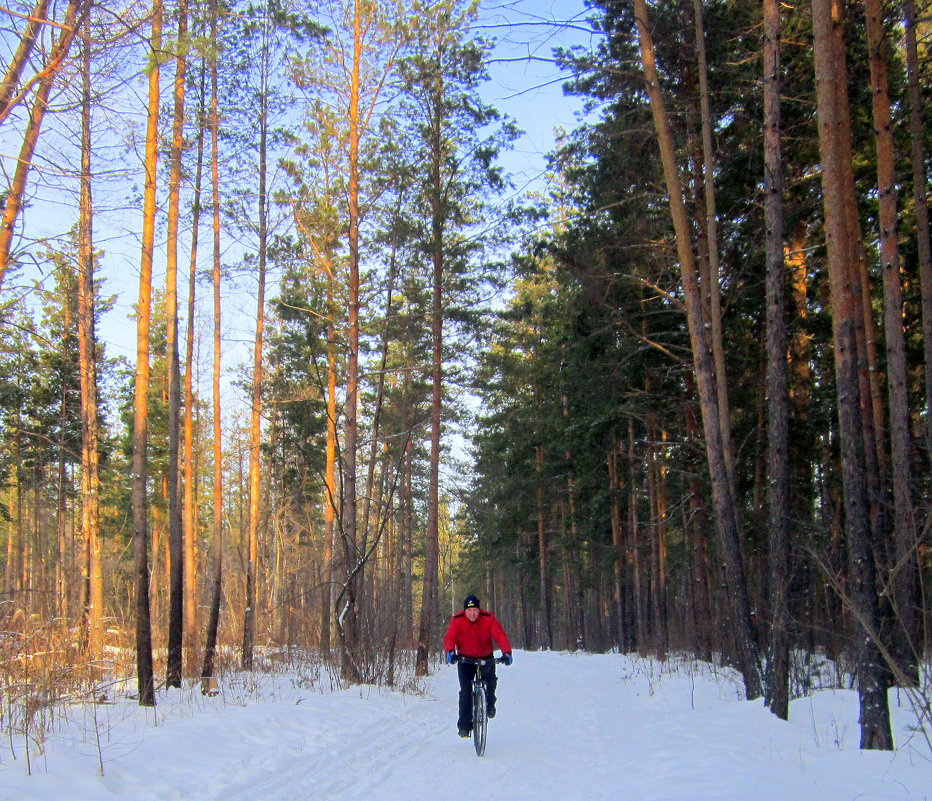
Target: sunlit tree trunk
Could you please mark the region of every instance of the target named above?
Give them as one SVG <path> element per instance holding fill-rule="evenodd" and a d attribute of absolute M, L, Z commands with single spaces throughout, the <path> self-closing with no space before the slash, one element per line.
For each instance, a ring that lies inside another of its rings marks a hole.
<path fill-rule="evenodd" d="M 340 494 L 336 486 L 337 404 L 337 351 L 334 292 L 334 277 L 331 271 L 327 278 L 328 317 L 327 332 L 327 425 L 325 467 L 325 487 L 323 583 L 320 632 L 321 651 L 325 659 L 330 659 L 331 642 L 334 566 L 334 545 L 336 510 Z"/>
<path fill-rule="evenodd" d="M 99 509 L 99 431 L 98 420 L 95 319 L 94 256 L 93 252 L 91 147 L 90 28 L 88 15 L 85 19 L 86 37 L 82 47 L 81 162 L 81 179 L 79 209 L 78 322 L 81 400 L 82 442 L 82 538 L 88 550 L 89 601 L 87 614 L 88 652 L 90 659 L 97 659 L 101 653 L 103 637 L 103 585 Z"/>
<path fill-rule="evenodd" d="M 340 633 L 342 653 L 341 671 L 344 678 L 353 681 L 359 680 L 360 674 L 355 652 L 358 635 L 357 604 L 357 576 L 356 565 L 359 559 L 357 524 L 357 462 L 358 416 L 360 269 L 360 142 L 362 130 L 360 111 L 360 74 L 364 43 L 362 0 L 353 0 L 353 49 L 350 76 L 348 113 L 349 123 L 348 244 L 349 256 L 348 297 L 348 345 L 343 458 L 344 467 L 342 531 L 344 565 L 346 576 L 339 598 L 338 628 Z"/>
<path fill-rule="evenodd" d="M 248 481 L 248 544 L 245 606 L 241 663 L 244 669 L 252 669 L 258 597 L 258 568 L 260 500 L 261 422 L 263 367 L 262 362 L 265 313 L 265 295 L 268 237 L 267 159 L 268 143 L 268 58 L 263 54 L 259 95 L 260 105 L 257 122 L 259 129 L 258 202 L 258 259 L 256 323 L 253 354 Z M 268 36 L 264 33 L 262 48 L 268 49 Z M 264 17 L 262 23 L 265 27 L 271 23 Z"/>
<path fill-rule="evenodd" d="M 219 132 L 217 54 L 215 49 L 209 59 L 211 95 L 210 106 L 211 164 L 212 219 L 213 356 L 212 373 L 213 459 L 212 547 L 214 554 L 213 576 L 204 655 L 201 676 L 207 686 L 202 685 L 204 691 L 210 691 L 209 682 L 214 676 L 214 660 L 217 640 L 222 592 L 223 542 L 223 486 L 221 396 L 221 360 L 222 350 L 221 327 L 221 233 L 219 175 Z M 218 0 L 210 0 L 210 35 L 212 41 L 217 41 L 218 17 Z"/>
<path fill-rule="evenodd" d="M 168 398 L 168 461 L 167 468 L 169 503 L 169 609 L 166 683 L 168 687 L 181 687 L 183 664 L 184 600 L 184 536 L 181 498 L 180 427 L 181 386 L 178 335 L 178 242 L 182 147 L 183 143 L 186 62 L 185 41 L 187 34 L 187 0 L 179 0 L 173 100 L 174 108 L 168 189 L 168 215 L 166 283 L 167 348 L 168 362 L 167 386 Z"/>
<path fill-rule="evenodd" d="M 204 89 L 202 73 L 198 114 L 197 152 L 194 182 L 194 197 L 192 215 L 191 252 L 189 262 L 184 397 L 183 450 L 184 493 L 183 498 L 184 580 L 184 638 L 189 650 L 195 647 L 197 636 L 197 567 L 196 458 L 194 450 L 195 406 L 193 386 L 194 380 L 195 308 L 197 273 L 198 239 L 200 224 L 204 141 L 206 116 L 204 112 Z M 189 657 L 188 670 L 193 673 L 193 655 Z"/>
<path fill-rule="evenodd" d="M 155 700 L 149 594 L 147 475 L 148 401 L 150 370 L 149 337 L 150 333 L 153 257 L 156 215 L 156 190 L 158 151 L 159 75 L 162 35 L 162 0 L 153 0 L 150 49 L 152 66 L 149 72 L 147 120 L 145 147 L 145 175 L 141 267 L 137 313 L 137 358 L 134 405 L 133 452 L 133 491 L 132 495 L 136 602 L 136 649 L 139 705 L 154 706 Z"/>

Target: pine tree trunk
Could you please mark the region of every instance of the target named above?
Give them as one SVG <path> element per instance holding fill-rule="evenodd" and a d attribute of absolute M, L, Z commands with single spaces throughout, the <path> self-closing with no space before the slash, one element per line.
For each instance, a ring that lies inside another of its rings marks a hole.
<path fill-rule="evenodd" d="M 844 65 L 831 43 L 836 22 L 832 17 L 831 0 L 812 0 L 819 139 L 822 164 L 823 200 L 830 286 L 840 442 L 841 446 L 845 520 L 850 580 L 850 599 L 856 625 L 857 671 L 861 716 L 861 748 L 890 750 L 892 746 L 885 676 L 876 639 L 879 631 L 875 568 L 867 503 L 866 459 L 859 386 L 857 328 L 862 311 L 860 289 L 852 278 L 851 262 L 856 260 L 856 248 L 844 214 L 846 185 L 843 147 L 839 146 L 837 131 L 848 108 L 839 108 L 836 83 L 846 81 Z"/>
<path fill-rule="evenodd" d="M 537 525 L 539 569 L 540 606 L 543 618 L 542 622 L 544 641 L 544 646 L 549 650 L 553 650 L 552 607 L 550 589 L 549 547 L 547 535 L 546 520 L 545 489 L 542 476 L 544 458 L 543 445 L 536 446 L 535 467 L 537 474 Z"/>
<path fill-rule="evenodd" d="M 880 241 L 884 296 L 884 320 L 892 461 L 894 533 L 894 561 L 891 578 L 896 618 L 893 646 L 899 669 L 897 680 L 914 686 L 918 685 L 918 658 L 921 648 L 919 619 L 919 581 L 917 561 L 917 527 L 913 510 L 910 421 L 907 382 L 907 365 L 903 317 L 903 293 L 897 237 L 897 216 L 896 167 L 888 81 L 888 70 L 881 0 L 864 0 L 872 87 L 872 103 L 877 159 Z"/>
<path fill-rule="evenodd" d="M 191 250 L 189 263 L 184 395 L 183 450 L 184 493 L 183 497 L 184 581 L 184 639 L 190 654 L 187 661 L 189 672 L 193 674 L 197 633 L 197 561 L 196 465 L 197 457 L 194 451 L 195 422 L 194 379 L 195 307 L 197 276 L 198 240 L 200 225 L 205 125 L 204 100 L 204 73 L 202 69 L 198 111 L 197 146 L 192 217 Z"/>
<path fill-rule="evenodd" d="M 643 67 L 661 156 L 675 234 L 701 410 L 720 550 L 724 563 L 729 604 L 733 622 L 734 646 L 748 699 L 759 697 L 763 693 L 759 649 L 753 624 L 741 549 L 734 489 L 729 477 L 719 415 L 713 355 L 704 328 L 692 241 L 677 168 L 671 133 L 657 74 L 645 0 L 634 0 Z"/>
<path fill-rule="evenodd" d="M 873 541 L 877 547 L 884 548 L 891 530 L 888 499 L 884 497 L 884 491 L 890 484 L 890 468 L 884 434 L 886 427 L 878 346 L 879 335 L 874 317 L 872 296 L 855 189 L 854 161 L 847 80 L 838 80 L 833 83 L 835 108 L 840 109 L 834 134 L 834 145 L 839 151 L 841 179 L 843 183 L 842 198 L 847 238 L 853 249 L 853 257 L 846 262 L 851 274 L 848 278 L 860 298 L 861 312 L 855 320 L 855 334 L 857 343 L 862 432 L 864 443 L 865 466 Z M 825 45 L 831 47 L 835 62 L 839 64 L 841 73 L 846 72 L 846 50 L 843 20 L 846 9 L 842 0 L 832 0 L 832 14 L 835 21 Z"/>
<path fill-rule="evenodd" d="M 443 77 L 439 68 L 440 57 L 438 53 L 436 73 L 433 77 L 430 123 L 431 182 L 430 193 L 431 217 L 431 254 L 433 271 L 431 323 L 432 353 L 432 375 L 431 430 L 428 481 L 428 517 L 425 535 L 425 565 L 416 667 L 418 675 L 426 675 L 428 668 L 428 656 L 434 622 L 438 614 L 438 590 L 437 586 L 439 525 L 439 477 L 443 387 L 443 318 L 444 232 L 445 216 L 442 173 L 443 143 L 442 119 Z"/>
<path fill-rule="evenodd" d="M 917 17 L 915 0 L 903 0 L 907 79 L 907 93 L 909 100 L 909 120 L 914 208 L 922 302 L 922 323 L 925 376 L 926 433 L 926 447 L 928 458 L 932 458 L 932 246 L 930 234 L 925 146 L 924 142 L 925 132 L 923 121 L 924 102 L 920 79 L 919 59 L 917 41 Z"/>
<path fill-rule="evenodd" d="M 734 485 L 734 461 L 732 445 L 730 407 L 727 384 L 727 376 L 722 327 L 720 262 L 719 255 L 716 195 L 714 185 L 714 174 L 712 128 L 709 100 L 708 75 L 702 7 L 702 0 L 693 0 L 699 90 L 703 163 L 702 171 L 705 213 L 705 232 L 707 240 L 709 267 L 708 285 L 710 334 L 714 361 L 720 426 L 722 434 L 723 454 L 730 481 Z"/>
<path fill-rule="evenodd" d="M 336 603 L 343 604 L 337 619 L 342 651 L 341 676 L 356 683 L 361 677 L 355 654 L 358 639 L 356 565 L 358 558 L 357 511 L 357 472 L 360 286 L 360 140 L 362 129 L 360 110 L 360 74 L 364 43 L 362 0 L 353 0 L 353 49 L 349 93 L 349 145 L 348 230 L 347 240 L 349 255 L 348 306 L 348 348 L 344 435 L 344 465 L 342 531 L 345 581 Z"/>
<path fill-rule="evenodd" d="M 179 0 L 178 10 L 177 49 L 173 97 L 174 109 L 168 190 L 168 216 L 166 282 L 167 347 L 168 361 L 167 381 L 168 391 L 168 460 L 167 467 L 169 502 L 169 550 L 170 554 L 169 611 L 166 686 L 181 688 L 183 664 L 184 604 L 184 539 L 181 497 L 181 468 L 180 459 L 181 427 L 180 423 L 181 385 L 178 334 L 178 238 L 182 148 L 183 142 L 186 59 L 184 44 L 187 32 L 187 0 Z"/>
<path fill-rule="evenodd" d="M 258 259 L 256 323 L 253 353 L 248 480 L 248 545 L 244 621 L 241 663 L 244 670 L 251 670 L 253 666 L 253 653 L 258 612 L 259 525 L 261 484 L 260 480 L 263 364 L 263 345 L 265 314 L 265 295 L 268 236 L 267 209 L 268 90 L 265 57 L 263 57 L 259 112 Z M 263 48 L 268 46 L 264 40 Z M 263 20 L 265 26 L 269 21 Z"/>
<path fill-rule="evenodd" d="M 790 543 L 788 448 L 788 425 L 789 411 L 786 318 L 786 273 L 784 261 L 783 188 L 780 93 L 780 0 L 764 0 L 764 128 L 766 261 L 767 379 L 767 497 L 769 538 L 768 549 L 769 562 L 770 634 L 766 700 L 771 712 L 787 721 L 789 706 L 789 565 Z"/>
<path fill-rule="evenodd" d="M 633 617 L 632 636 L 629 650 L 643 649 L 648 641 L 647 607 L 642 576 L 643 572 L 640 555 L 639 517 L 638 510 L 639 495 L 637 478 L 632 467 L 632 475 L 629 484 L 628 517 L 629 545 L 629 557 L 628 561 L 631 566 L 633 590 Z M 628 430 L 628 464 L 634 466 L 636 457 L 634 425 L 629 419 Z"/>
<path fill-rule="evenodd" d="M 618 461 L 620 453 L 620 445 L 614 441 L 607 455 L 609 490 L 611 501 L 612 551 L 612 582 L 615 625 L 614 638 L 614 645 L 623 652 L 625 648 L 627 636 L 626 602 L 625 593 L 625 574 L 626 556 L 624 546 L 624 526 L 619 496 L 623 488 L 623 483 L 619 475 Z"/>
<path fill-rule="evenodd" d="M 214 553 L 213 577 L 203 664 L 201 674 L 203 680 L 214 677 L 214 665 L 222 592 L 223 539 L 223 492 L 221 394 L 221 262 L 219 164 L 219 130 L 217 56 L 214 50 L 210 57 L 210 118 L 211 148 L 212 234 L 213 342 L 212 390 L 213 444 L 213 505 L 212 546 Z M 210 0 L 210 35 L 212 41 L 216 41 L 218 24 L 218 0 Z"/>
<path fill-rule="evenodd" d="M 334 541 L 336 512 L 339 495 L 336 485 L 337 400 L 336 395 L 337 372 L 336 329 L 333 320 L 336 310 L 334 299 L 334 286 L 333 275 L 329 274 L 327 292 L 330 317 L 327 330 L 328 341 L 327 348 L 328 371 L 327 398 L 327 430 L 325 464 L 325 479 L 324 540 L 325 548 L 323 568 L 323 577 L 324 585 L 322 595 L 320 634 L 321 651 L 324 659 L 329 660 L 332 646 L 331 641 L 334 568 Z"/>
<path fill-rule="evenodd" d="M 87 543 L 88 557 L 89 598 L 87 623 L 88 629 L 88 653 L 91 661 L 100 657 L 103 641 L 103 581 L 101 553 L 99 503 L 99 428 L 98 421 L 95 316 L 91 142 L 90 46 L 88 37 L 82 47 L 82 103 L 81 107 L 82 129 L 81 182 L 79 216 L 78 301 L 78 327 L 81 397 L 82 447 L 82 540 Z M 85 30 L 90 28 L 88 14 Z"/>
<path fill-rule="evenodd" d="M 149 342 L 151 313 L 152 269 L 156 215 L 156 189 L 158 150 L 159 75 L 158 56 L 161 50 L 163 10 L 161 0 L 153 0 L 150 49 L 153 65 L 149 73 L 147 123 L 145 149 L 145 180 L 139 298 L 137 308 L 137 359 L 134 406 L 133 451 L 133 490 L 132 499 L 134 543 L 136 613 L 136 650 L 139 705 L 155 706 L 154 678 L 149 593 L 148 534 L 147 523 L 148 506 L 146 495 L 147 473 L 148 402 L 150 364 Z"/>

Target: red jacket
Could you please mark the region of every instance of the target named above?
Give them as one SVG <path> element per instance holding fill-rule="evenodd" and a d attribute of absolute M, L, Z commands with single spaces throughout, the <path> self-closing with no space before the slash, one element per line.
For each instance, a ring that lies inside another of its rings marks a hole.
<path fill-rule="evenodd" d="M 503 653 L 511 652 L 511 646 L 500 622 L 489 612 L 482 609 L 474 624 L 469 621 L 464 610 L 454 615 L 451 620 L 444 638 L 444 651 L 456 650 L 462 656 L 475 659 L 485 658 L 493 654 L 493 639 Z"/>

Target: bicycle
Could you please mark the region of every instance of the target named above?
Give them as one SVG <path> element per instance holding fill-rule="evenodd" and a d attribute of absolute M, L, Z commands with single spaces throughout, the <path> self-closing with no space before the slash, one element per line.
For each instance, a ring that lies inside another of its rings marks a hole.
<path fill-rule="evenodd" d="M 477 659 L 456 655 L 453 661 L 475 666 L 475 672 L 472 684 L 472 698 L 473 720 L 472 735 L 477 756 L 483 756 L 485 751 L 488 719 L 487 714 L 487 703 L 486 684 L 482 674 L 481 667 L 493 661 L 506 665 L 506 657 Z"/>

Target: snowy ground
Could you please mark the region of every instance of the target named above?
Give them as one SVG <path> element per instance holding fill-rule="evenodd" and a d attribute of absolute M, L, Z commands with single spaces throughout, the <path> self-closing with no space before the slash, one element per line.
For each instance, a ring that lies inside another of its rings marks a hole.
<path fill-rule="evenodd" d="M 0 800 L 5 801 L 107 801 L 111 799 L 216 801 L 429 801 L 490 797 L 505 801 L 595 801 L 606 799 L 629 801 L 932 801 L 932 755 L 905 704 L 894 706 L 897 753 L 859 752 L 856 695 L 850 692 L 824 692 L 792 704 L 790 723 L 777 720 L 758 702 L 744 702 L 734 681 L 697 666 L 685 667 L 617 656 L 518 652 L 513 667 L 500 667 L 498 716 L 491 721 L 486 756 L 477 758 L 470 740 L 460 740 L 455 731 L 456 669 L 441 667 L 416 696 L 366 687 L 330 692 L 294 673 L 265 678 L 260 686 L 224 685 L 222 695 L 208 700 L 193 692 L 160 699 L 155 718 L 126 700 L 73 712 L 46 741 L 43 754 L 30 753 L 33 776 L 27 776 L 23 744 L 0 743 Z"/>

